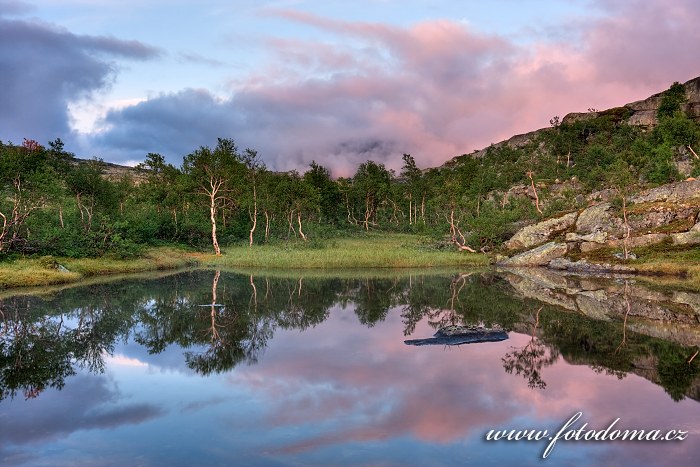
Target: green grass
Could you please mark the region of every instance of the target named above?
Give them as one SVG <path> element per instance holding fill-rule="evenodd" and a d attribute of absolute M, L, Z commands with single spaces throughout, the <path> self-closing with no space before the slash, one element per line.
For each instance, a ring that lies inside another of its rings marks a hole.
<path fill-rule="evenodd" d="M 192 254 L 180 249 L 163 247 L 150 250 L 143 256 L 135 259 L 90 258 L 76 259 L 45 257 L 39 258 L 26 258 L 0 264 L 0 288 L 28 287 L 71 283 L 80 281 L 88 277 L 182 268 L 199 264 Z M 69 271 L 59 271 L 56 267 L 56 263 L 64 267 Z"/>
<path fill-rule="evenodd" d="M 273 245 L 236 246 L 224 249 L 224 254 L 218 257 L 209 253 L 198 253 L 170 247 L 151 248 L 143 257 L 130 259 L 90 258 L 77 259 L 45 257 L 41 258 L 26 258 L 0 264 L 0 289 L 75 283 L 91 277 L 114 275 L 160 270 L 169 270 L 195 266 L 234 268 L 291 270 L 308 269 L 362 270 L 396 268 L 434 268 L 464 266 L 475 267 L 489 264 L 488 256 L 452 250 L 444 251 L 432 250 L 415 235 L 395 234 L 370 234 L 363 237 L 304 242 L 298 241 Z M 56 267 L 58 263 L 69 271 L 61 272 Z"/>
<path fill-rule="evenodd" d="M 294 242 L 289 244 L 242 246 L 226 248 L 220 257 L 210 256 L 202 259 L 204 264 L 212 266 L 256 268 L 294 269 L 353 269 L 376 268 L 427 268 L 457 266 L 483 266 L 490 263 L 486 255 L 450 250 L 444 251 L 427 249 L 417 236 L 402 234 L 376 234 L 357 238 L 339 238 L 308 246 L 302 242 Z"/>

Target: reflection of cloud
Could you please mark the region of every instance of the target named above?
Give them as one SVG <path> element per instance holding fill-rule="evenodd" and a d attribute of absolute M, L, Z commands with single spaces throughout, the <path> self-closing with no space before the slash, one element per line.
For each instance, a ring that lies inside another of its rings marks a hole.
<path fill-rule="evenodd" d="M 79 375 L 70 379 L 63 391 L 48 390 L 39 397 L 30 401 L 2 401 L 2 422 L 0 426 L 0 440 L 18 445 L 46 441 L 81 430 L 113 428 L 123 425 L 140 423 L 163 415 L 163 411 L 160 407 L 149 404 L 139 404 L 123 405 L 119 404 L 119 394 L 112 388 L 108 387 L 107 378 L 101 377 Z M 32 417 L 26 417 L 24 404 L 32 404 Z"/>
<path fill-rule="evenodd" d="M 112 356 L 105 356 L 105 363 L 110 364 L 122 366 L 137 367 L 149 367 L 148 363 L 139 360 L 139 359 L 127 357 L 126 355 L 116 354 Z"/>
<path fill-rule="evenodd" d="M 182 407 L 182 412 L 196 412 L 203 409 L 208 407 L 222 404 L 228 401 L 228 399 L 221 397 L 213 397 L 208 399 L 200 401 L 188 403 Z"/>
<path fill-rule="evenodd" d="M 614 376 L 594 373 L 590 367 L 571 365 L 560 359 L 542 373 L 548 388 L 532 391 L 521 378 L 506 374 L 500 358 L 512 347 L 523 347 L 531 337 L 511 332 L 509 341 L 457 347 L 411 347 L 403 344 L 402 326 L 398 310 L 392 310 L 385 322 L 378 323 L 372 332 L 359 332 L 356 324 L 350 327 L 342 312 L 332 313 L 324 323 L 302 334 L 278 331 L 265 357 L 258 365 L 239 369 L 228 378 L 231 383 L 246 386 L 262 400 L 267 412 L 264 429 L 270 430 L 291 427 L 300 435 L 269 449 L 277 456 L 300 456 L 357 443 L 388 443 L 398 439 L 412 439 L 425 444 L 449 445 L 469 439 L 480 440 L 489 429 L 546 429 L 555 431 L 578 410 L 585 412 L 581 420 L 589 423 L 589 428 L 602 429 L 617 417 L 621 418 L 620 426 L 629 428 L 698 429 L 699 404 L 689 400 L 676 404 L 657 386 L 633 374 L 620 381 Z M 644 443 L 596 444 L 595 457 L 608 466 L 618 462 L 623 452 L 633 450 L 646 453 L 638 457 L 662 464 L 664 455 L 672 450 L 680 465 L 695 465 L 690 456 L 700 456 L 700 447 L 691 442 L 639 447 Z M 552 456 L 562 459 L 576 449 L 589 449 L 591 444 L 560 443 Z M 479 459 L 490 450 L 498 450 L 502 445 L 486 443 L 480 446 Z M 431 335 L 433 331 L 422 321 L 413 336 Z"/>
<path fill-rule="evenodd" d="M 275 338 L 285 340 L 285 350 L 280 353 L 270 351 L 259 365 L 237 373 L 234 379 L 237 383 L 250 385 L 257 394 L 262 392 L 271 404 L 267 421 L 269 426 L 296 426 L 308 423 L 327 423 L 333 420 L 344 420 L 343 426 L 330 433 L 281 447 L 279 452 L 294 453 L 335 443 L 357 441 L 377 441 L 409 435 L 423 441 L 433 443 L 450 443 L 481 431 L 487 426 L 507 421 L 515 408 L 503 387 L 493 387 L 490 395 L 483 392 L 493 368 L 500 361 L 501 349 L 497 346 L 449 349 L 417 349 L 404 345 L 399 313 L 390 313 L 389 322 L 378 323 L 376 332 L 359 334 L 349 333 L 347 323 L 340 319 L 330 319 L 317 328 L 305 332 L 303 336 L 286 333 Z M 495 380 L 507 380 L 503 374 L 498 373 Z M 433 333 L 425 327 L 418 332 Z"/>

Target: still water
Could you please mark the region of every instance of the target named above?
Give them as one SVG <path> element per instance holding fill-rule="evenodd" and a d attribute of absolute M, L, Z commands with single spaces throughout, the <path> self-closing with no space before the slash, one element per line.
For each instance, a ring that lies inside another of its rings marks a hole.
<path fill-rule="evenodd" d="M 700 296 L 682 292 L 659 292 L 624 279 L 608 283 L 552 277 L 525 277 L 504 272 L 427 274 L 385 273 L 359 278 L 357 274 L 271 276 L 202 270 L 149 279 L 141 278 L 0 299 L 0 465 L 417 465 L 698 465 L 700 457 L 700 357 L 692 359 L 700 341 Z M 604 430 L 619 418 L 613 429 L 687 433 L 682 441 L 557 441 L 546 459 L 541 459 L 550 441 L 487 441 L 489 430 L 547 430 L 552 437 L 579 411 L 583 415 L 567 429 Z M 427 338 L 449 325 L 470 325 L 507 332 L 507 340 L 456 345 L 406 345 L 405 340 Z"/>

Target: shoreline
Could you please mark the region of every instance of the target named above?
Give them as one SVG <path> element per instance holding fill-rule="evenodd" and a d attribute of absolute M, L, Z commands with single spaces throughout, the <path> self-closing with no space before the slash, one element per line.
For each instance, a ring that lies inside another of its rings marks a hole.
<path fill-rule="evenodd" d="M 358 238 L 341 238 L 328 240 L 321 246 L 311 246 L 298 242 L 274 245 L 234 246 L 223 249 L 223 255 L 218 257 L 211 253 L 190 251 L 175 247 L 159 247 L 148 249 L 144 255 L 131 259 L 85 258 L 78 259 L 50 257 L 24 258 L 10 262 L 0 263 L 0 292 L 34 287 L 82 283 L 94 277 L 112 276 L 153 271 L 164 271 L 190 268 L 261 269 L 282 271 L 325 270 L 414 269 L 418 270 L 461 267 L 474 268 L 488 266 L 491 261 L 487 255 L 422 249 L 417 236 L 401 234 L 390 234 Z"/>
<path fill-rule="evenodd" d="M 494 258 L 483 254 L 429 249 L 421 246 L 419 237 L 405 234 L 392 234 L 357 238 L 340 238 L 327 240 L 320 246 L 311 247 L 302 243 L 245 246 L 241 245 L 224 248 L 224 254 L 218 257 L 210 253 L 193 251 L 175 247 L 159 247 L 148 249 L 144 255 L 131 259 L 87 258 L 80 259 L 45 257 L 20 259 L 10 262 L 0 263 L 0 292 L 27 290 L 38 287 L 89 284 L 91 280 L 105 278 L 112 280 L 122 276 L 163 271 L 173 272 L 195 268 L 216 268 L 245 271 L 252 274 L 256 271 L 278 274 L 305 272 L 313 275 L 325 272 L 338 271 L 344 274 L 363 275 L 372 271 L 411 270 L 421 273 L 458 268 L 480 269 L 494 265 Z M 678 258 L 671 256 L 633 264 L 634 271 L 628 276 L 700 291 L 700 265 L 690 263 L 680 254 Z"/>

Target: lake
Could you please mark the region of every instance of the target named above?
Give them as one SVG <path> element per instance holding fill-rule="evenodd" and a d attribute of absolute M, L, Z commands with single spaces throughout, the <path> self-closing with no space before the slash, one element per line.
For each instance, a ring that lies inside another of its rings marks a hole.
<path fill-rule="evenodd" d="M 662 290 L 625 278 L 604 280 L 566 277 L 544 272 L 342 272 L 335 275 L 309 272 L 269 274 L 198 270 L 154 277 L 142 277 L 0 298 L 0 464 L 30 466 L 93 465 L 419 465 L 698 465 L 700 457 L 700 357 L 694 358 L 700 344 L 700 295 L 691 292 Z M 409 345 L 404 341 L 430 338 L 449 325 L 469 326 L 477 336 L 507 332 L 507 340 L 450 345 Z M 493 440 L 496 430 L 548 430 L 541 440 Z M 584 436 L 614 436 L 615 431 L 641 436 L 683 438 L 668 440 L 583 440 Z M 562 430 L 555 444 L 548 440 Z"/>

